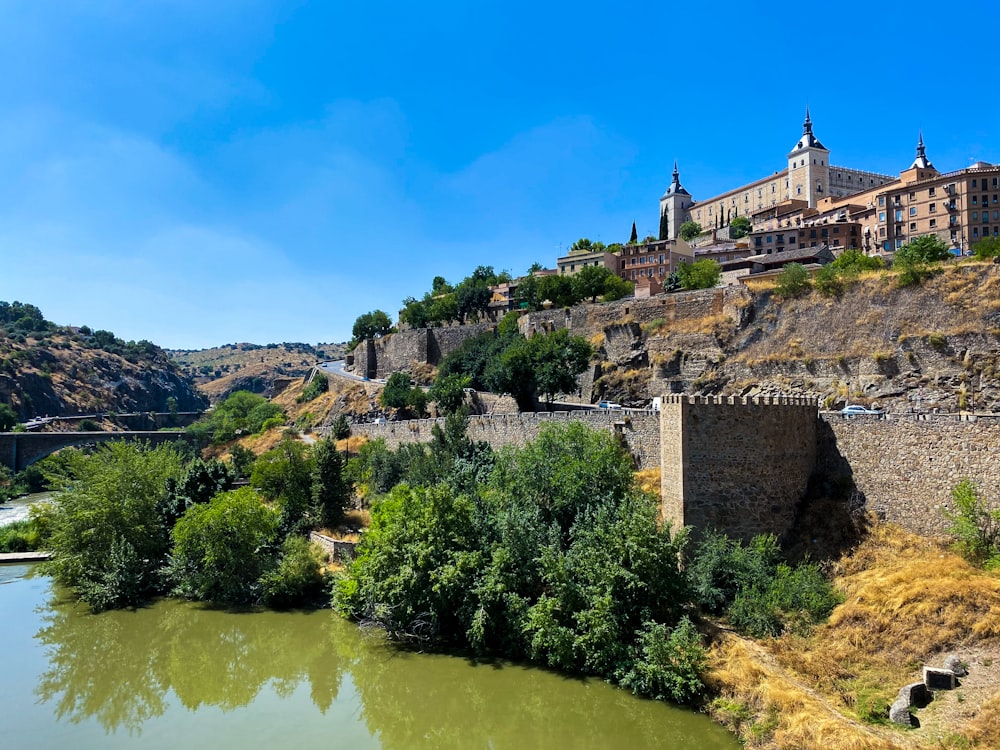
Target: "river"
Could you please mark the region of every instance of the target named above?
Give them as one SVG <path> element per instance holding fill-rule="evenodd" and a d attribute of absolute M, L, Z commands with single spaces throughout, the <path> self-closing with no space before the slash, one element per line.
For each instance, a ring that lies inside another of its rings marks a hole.
<path fill-rule="evenodd" d="M 5 502 L 0 502 L 0 527 L 18 521 L 27 519 L 29 515 L 29 509 L 31 505 L 51 499 L 55 493 L 51 492 L 42 492 L 22 496 Z"/>
<path fill-rule="evenodd" d="M 702 715 L 636 697 L 600 681 L 566 677 L 539 669 L 505 663 L 476 663 L 462 658 L 394 650 L 378 633 L 365 632 L 330 611 L 233 613 L 178 600 L 164 600 L 139 610 L 92 614 L 26 565 L 0 565 L 0 663 L 3 667 L 0 697 L 0 731 L 5 748 L 83 750 L 94 748 L 251 748 L 295 745 L 360 749 L 575 748 L 697 748 L 706 750 L 739 748 L 733 737 Z"/>

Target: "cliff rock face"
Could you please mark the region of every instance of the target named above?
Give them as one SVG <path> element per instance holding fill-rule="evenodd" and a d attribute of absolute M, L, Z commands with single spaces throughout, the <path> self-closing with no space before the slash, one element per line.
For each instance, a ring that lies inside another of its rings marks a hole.
<path fill-rule="evenodd" d="M 40 338 L 13 336 L 0 332 L 0 401 L 10 404 L 22 420 L 41 415 L 66 416 L 104 412 L 169 411 L 172 406 L 178 411 L 200 411 L 207 407 L 207 399 L 197 392 L 190 380 L 182 375 L 162 350 L 146 342 L 141 345 L 125 345 L 116 352 L 90 346 L 87 337 L 68 329 L 58 329 Z"/>

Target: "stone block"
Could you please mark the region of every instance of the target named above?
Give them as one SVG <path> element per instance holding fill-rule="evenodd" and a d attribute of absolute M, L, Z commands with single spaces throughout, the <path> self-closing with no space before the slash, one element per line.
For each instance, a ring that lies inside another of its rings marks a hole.
<path fill-rule="evenodd" d="M 957 677 L 964 677 L 969 673 L 957 655 L 949 655 L 945 660 L 944 665 L 944 669 L 949 670 Z"/>
<path fill-rule="evenodd" d="M 901 688 L 897 696 L 897 700 L 905 699 L 908 705 L 921 708 L 927 705 L 930 701 L 931 697 L 926 685 L 922 682 L 916 682 L 907 685 Z"/>
<path fill-rule="evenodd" d="M 909 710 L 910 706 L 909 701 L 902 697 L 898 697 L 889 710 L 889 718 L 892 723 L 907 726 L 912 726 L 913 721 Z"/>
<path fill-rule="evenodd" d="M 923 671 L 923 681 L 925 686 L 930 690 L 950 690 L 955 688 L 956 682 L 955 674 L 949 669 L 944 669 L 924 666 Z"/>

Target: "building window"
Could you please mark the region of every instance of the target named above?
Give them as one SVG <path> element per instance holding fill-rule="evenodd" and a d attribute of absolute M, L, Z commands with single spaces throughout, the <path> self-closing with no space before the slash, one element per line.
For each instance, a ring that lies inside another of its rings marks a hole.
<path fill-rule="evenodd" d="M 972 219 L 973 221 L 977 221 L 978 219 L 978 212 L 973 212 L 972 215 Z"/>
<path fill-rule="evenodd" d="M 975 180 L 974 178 L 972 181 L 972 188 L 976 188 L 978 187 L 976 178 Z"/>
<path fill-rule="evenodd" d="M 884 211 L 880 211 L 878 217 L 880 222 L 885 222 L 886 218 L 886 214 Z"/>
<path fill-rule="evenodd" d="M 999 187 L 998 186 L 998 179 L 999 178 L 996 177 L 992 178 L 992 186 L 995 188 Z"/>
<path fill-rule="evenodd" d="M 973 236 L 974 238 L 978 238 L 978 227 L 973 227 Z"/>
<path fill-rule="evenodd" d="M 898 222 L 902 221 L 903 215 L 903 211 L 900 209 L 894 212 L 895 221 Z"/>
<path fill-rule="evenodd" d="M 770 235 L 769 234 L 766 238 L 767 245 L 768 244 L 772 244 L 773 240 L 773 237 Z"/>
<path fill-rule="evenodd" d="M 914 200 L 916 196 L 915 192 L 913 191 L 912 190 L 909 194 L 909 198 L 910 200 Z"/>
<path fill-rule="evenodd" d="M 910 231 L 912 232 L 916 231 L 916 224 L 915 222 L 911 222 L 909 228 Z"/>
<path fill-rule="evenodd" d="M 929 224 L 930 228 L 935 228 L 936 226 L 936 219 L 930 219 Z"/>
<path fill-rule="evenodd" d="M 936 203 L 930 203 L 929 205 L 929 209 L 928 209 L 930 213 L 935 213 L 936 211 Z"/>
<path fill-rule="evenodd" d="M 797 194 L 801 196 L 802 190 L 801 186 L 797 186 Z"/>
<path fill-rule="evenodd" d="M 885 196 L 879 196 L 878 201 L 878 205 L 881 207 L 885 205 Z"/>
<path fill-rule="evenodd" d="M 930 187 L 928 191 L 928 196 L 930 197 L 934 197 L 935 195 L 935 189 L 934 187 Z"/>
<path fill-rule="evenodd" d="M 755 246 L 757 247 L 761 247 L 762 245 L 762 238 L 760 237 L 756 237 L 755 240 Z"/>
<path fill-rule="evenodd" d="M 903 243 L 903 239 L 898 237 L 895 241 L 895 247 L 897 250 L 901 247 Z"/>
<path fill-rule="evenodd" d="M 913 217 L 917 215 L 917 208 L 915 207 L 910 207 L 909 210 L 909 214 L 912 218 Z"/>
<path fill-rule="evenodd" d="M 972 205 L 978 205 L 978 196 L 973 196 L 971 197 L 972 203 Z"/>

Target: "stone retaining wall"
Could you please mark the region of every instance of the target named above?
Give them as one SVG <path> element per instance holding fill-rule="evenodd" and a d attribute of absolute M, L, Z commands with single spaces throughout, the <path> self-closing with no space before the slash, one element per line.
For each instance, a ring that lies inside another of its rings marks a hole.
<path fill-rule="evenodd" d="M 980 416 L 938 415 L 889 415 L 885 417 L 858 415 L 844 417 L 837 412 L 820 416 L 817 472 L 830 477 L 850 477 L 865 499 L 866 507 L 882 519 L 893 522 L 921 535 L 937 535 L 945 532 L 947 524 L 941 509 L 953 507 L 950 490 L 966 477 L 976 483 L 988 506 L 1000 509 L 1000 415 Z"/>
<path fill-rule="evenodd" d="M 522 446 L 537 437 L 541 425 L 547 423 L 583 422 L 596 429 L 607 430 L 621 435 L 636 461 L 637 467 L 642 469 L 658 467 L 660 462 L 660 437 L 659 416 L 654 412 L 646 410 L 601 410 L 563 411 L 470 416 L 467 436 L 474 441 L 485 441 L 497 450 L 507 445 Z M 383 438 L 389 448 L 394 449 L 403 443 L 428 442 L 432 439 L 432 428 L 435 423 L 444 424 L 444 419 L 427 419 L 379 424 L 357 424 L 352 426 L 352 434 L 365 436 L 370 439 Z"/>

